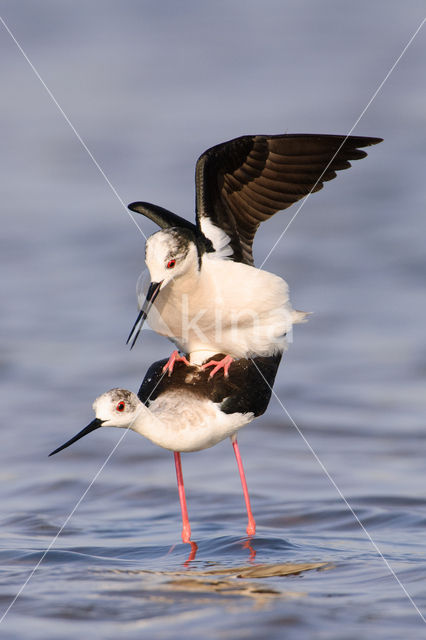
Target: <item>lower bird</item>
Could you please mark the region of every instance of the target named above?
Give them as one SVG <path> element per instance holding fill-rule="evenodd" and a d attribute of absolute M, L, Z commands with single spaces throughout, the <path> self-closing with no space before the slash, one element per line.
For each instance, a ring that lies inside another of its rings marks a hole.
<path fill-rule="evenodd" d="M 101 427 L 119 427 L 133 430 L 159 446 L 174 452 L 174 456 L 182 516 L 182 541 L 191 543 L 191 532 L 184 488 L 180 453 L 197 451 L 211 447 L 228 437 L 231 439 L 238 466 L 248 516 L 247 535 L 255 535 L 256 526 L 252 511 L 242 462 L 237 440 L 237 431 L 265 412 L 269 402 L 276 373 L 281 357 L 277 355 L 272 357 L 261 357 L 250 360 L 241 359 L 235 362 L 228 377 L 215 377 L 213 381 L 209 381 L 209 373 L 201 368 L 177 362 L 173 377 L 165 376 L 163 370 L 167 360 L 158 361 L 151 366 L 146 375 L 137 395 L 126 389 L 111 389 L 97 398 L 93 405 L 96 416 L 94 420 L 75 436 L 52 452 L 50 456 L 64 449 L 91 432 Z"/>
<path fill-rule="evenodd" d="M 150 276 L 137 282 L 140 312 L 128 338 L 133 348 L 146 317 L 152 329 L 173 341 L 177 347 L 164 367 L 170 374 L 177 359 L 211 369 L 210 376 L 223 369 L 226 376 L 233 359 L 272 355 L 284 352 L 293 324 L 304 321 L 307 314 L 293 309 L 289 299 L 288 285 L 281 277 L 254 267 L 252 248 L 254 237 L 260 223 L 311 193 L 320 190 L 325 182 L 335 178 L 336 171 L 351 167 L 350 160 L 362 159 L 368 154 L 360 149 L 381 142 L 381 138 L 314 134 L 287 134 L 243 136 L 212 147 L 202 154 L 196 165 L 196 224 L 192 223 L 159 206 L 144 202 L 134 202 L 129 208 L 148 217 L 163 229 L 149 237 L 146 246 L 146 263 Z M 225 354 L 220 361 L 211 357 L 218 352 Z"/>

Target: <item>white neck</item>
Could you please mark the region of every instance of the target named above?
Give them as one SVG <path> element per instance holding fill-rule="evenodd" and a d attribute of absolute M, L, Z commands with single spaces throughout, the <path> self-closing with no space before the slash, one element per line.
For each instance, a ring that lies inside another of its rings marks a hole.
<path fill-rule="evenodd" d="M 138 405 L 133 418 L 128 427 L 151 441 L 158 446 L 164 446 L 163 442 L 166 438 L 167 432 L 167 425 L 165 421 L 160 418 L 141 402 Z"/>

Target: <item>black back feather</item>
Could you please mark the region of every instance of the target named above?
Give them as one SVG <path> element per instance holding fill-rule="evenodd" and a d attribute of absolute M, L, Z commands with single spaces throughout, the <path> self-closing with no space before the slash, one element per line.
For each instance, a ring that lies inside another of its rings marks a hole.
<path fill-rule="evenodd" d="M 223 412 L 229 414 L 237 412 L 253 412 L 256 417 L 265 412 L 269 403 L 275 378 L 281 358 L 281 354 L 273 356 L 237 360 L 232 363 L 229 370 L 229 377 L 225 378 L 221 372 L 210 378 L 210 370 L 204 370 L 195 366 L 189 366 L 181 362 L 176 362 L 171 376 L 163 375 L 163 368 L 168 359 L 155 362 L 149 369 L 138 392 L 138 397 L 147 406 L 160 395 L 170 390 L 180 390 L 184 393 L 192 393 L 197 396 L 210 399 L 212 402 L 219 403 Z M 212 357 L 216 360 L 221 359 L 224 355 L 218 354 Z"/>

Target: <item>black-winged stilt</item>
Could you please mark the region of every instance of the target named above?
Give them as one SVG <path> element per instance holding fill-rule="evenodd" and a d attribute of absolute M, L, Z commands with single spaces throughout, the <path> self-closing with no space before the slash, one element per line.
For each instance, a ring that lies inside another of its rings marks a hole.
<path fill-rule="evenodd" d="M 128 339 L 134 345 L 146 317 L 152 329 L 172 340 L 181 352 L 188 355 L 191 363 L 213 368 L 211 376 L 223 367 L 225 376 L 233 359 L 272 355 L 283 352 L 287 345 L 287 336 L 293 324 L 304 320 L 306 314 L 292 309 L 289 299 L 287 282 L 275 275 L 253 267 L 252 246 L 257 227 L 279 210 L 283 210 L 310 193 L 320 190 L 325 182 L 334 178 L 338 170 L 350 168 L 350 160 L 362 159 L 368 154 L 360 149 L 381 142 L 381 138 L 314 134 L 243 136 L 215 146 L 203 153 L 196 163 L 196 224 L 192 223 L 159 206 L 144 202 L 134 202 L 129 208 L 150 218 L 163 229 L 147 239 L 146 262 L 149 272 L 149 281 L 137 283 L 140 312 Z M 174 351 L 165 368 L 171 373 L 176 360 L 188 361 Z M 226 354 L 220 362 L 210 357 L 217 352 Z"/>
<path fill-rule="evenodd" d="M 227 378 L 219 376 L 209 380 L 209 371 L 197 366 L 188 366 L 181 362 L 177 362 L 172 378 L 163 373 L 167 359 L 156 362 L 149 368 L 137 395 L 125 389 L 112 389 L 98 397 L 93 405 L 96 416 L 94 420 L 75 436 L 49 454 L 54 455 L 89 433 L 101 427 L 119 427 L 133 430 L 160 446 L 174 452 L 178 487 L 182 516 L 182 541 L 191 542 L 191 532 L 188 515 L 183 480 L 180 453 L 200 450 L 211 447 L 227 437 L 231 439 L 239 471 L 248 516 L 247 535 L 254 535 L 256 527 L 251 508 L 248 490 L 237 440 L 237 430 L 265 412 L 268 405 L 281 354 L 269 357 L 258 357 L 252 360 L 240 359 L 235 362 Z"/>

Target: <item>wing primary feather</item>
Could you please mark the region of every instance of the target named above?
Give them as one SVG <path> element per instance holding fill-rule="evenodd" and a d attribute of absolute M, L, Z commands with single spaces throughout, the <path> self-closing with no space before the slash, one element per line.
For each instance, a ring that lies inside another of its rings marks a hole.
<path fill-rule="evenodd" d="M 310 134 L 268 135 L 242 136 L 210 148 L 199 157 L 196 167 L 196 205 L 197 227 L 201 229 L 202 219 L 206 217 L 229 236 L 233 260 L 253 264 L 252 243 L 259 224 L 280 210 L 287 208 L 297 201 L 311 193 L 322 189 L 324 183 L 336 177 L 336 172 L 351 167 L 351 161 L 364 158 L 367 154 L 363 148 L 380 143 L 383 139 L 374 137 Z"/>

